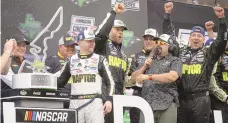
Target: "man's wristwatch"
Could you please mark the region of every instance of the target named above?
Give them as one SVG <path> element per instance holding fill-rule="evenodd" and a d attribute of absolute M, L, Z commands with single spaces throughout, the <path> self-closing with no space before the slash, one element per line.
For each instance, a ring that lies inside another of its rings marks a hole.
<path fill-rule="evenodd" d="M 147 75 L 149 76 L 148 80 L 152 80 L 152 74 Z"/>

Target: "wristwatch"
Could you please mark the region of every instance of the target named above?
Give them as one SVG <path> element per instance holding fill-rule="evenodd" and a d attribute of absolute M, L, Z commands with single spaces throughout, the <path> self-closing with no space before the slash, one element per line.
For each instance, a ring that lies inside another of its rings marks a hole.
<path fill-rule="evenodd" d="M 150 77 L 147 79 L 152 80 L 152 74 L 147 75 Z"/>

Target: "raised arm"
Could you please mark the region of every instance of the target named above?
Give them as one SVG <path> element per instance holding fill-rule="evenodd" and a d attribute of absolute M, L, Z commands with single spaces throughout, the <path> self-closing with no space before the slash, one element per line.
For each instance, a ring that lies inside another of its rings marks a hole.
<path fill-rule="evenodd" d="M 218 60 L 220 56 L 224 53 L 227 41 L 227 27 L 225 19 L 224 10 L 223 8 L 219 7 L 214 7 L 214 11 L 216 15 L 219 19 L 219 28 L 217 37 L 213 42 L 209 48 L 209 50 L 207 50 L 207 54 L 206 54 L 208 59 L 207 60 L 208 64 L 214 66 L 214 65 Z"/>
<path fill-rule="evenodd" d="M 114 21 L 117 13 L 118 14 L 123 13 L 125 11 L 124 4 L 122 3 L 118 3 L 114 6 L 113 11 L 112 9 L 109 13 L 108 12 L 106 17 L 103 21 L 99 26 L 96 32 L 94 33 L 97 35 L 95 36 L 100 38 L 100 40 L 96 40 L 95 43 L 96 43 L 95 48 L 95 53 L 100 54 L 102 54 L 105 49 L 106 44 L 108 40 L 108 36 L 111 30 L 114 23 Z"/>

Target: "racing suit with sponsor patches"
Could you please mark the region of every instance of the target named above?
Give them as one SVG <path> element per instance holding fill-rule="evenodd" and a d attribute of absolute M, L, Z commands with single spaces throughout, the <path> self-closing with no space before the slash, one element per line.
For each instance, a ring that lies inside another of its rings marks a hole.
<path fill-rule="evenodd" d="M 78 111 L 78 122 L 81 123 L 103 123 L 104 121 L 103 103 L 102 100 L 103 98 L 103 101 L 111 100 L 110 97 L 113 94 L 114 90 L 114 82 L 110 72 L 107 60 L 102 56 L 101 56 L 94 53 L 89 55 L 84 56 L 77 54 L 73 55 L 67 63 L 62 73 L 58 79 L 58 87 L 62 87 L 66 84 L 70 77 L 72 77 L 73 81 L 71 84 L 71 91 L 70 108 L 75 108 L 75 109 L 79 108 L 85 104 L 89 104 L 84 107 Z M 87 103 L 93 99 L 95 99 L 90 103 Z"/>
<path fill-rule="evenodd" d="M 209 48 L 203 47 L 205 48 L 193 49 L 189 47 L 183 47 L 180 51 L 180 57 L 183 63 L 182 72 L 182 77 L 178 85 L 179 97 L 180 101 L 180 105 L 178 117 L 178 123 L 187 123 L 189 122 L 194 123 L 209 123 L 210 107 L 210 102 L 209 91 L 208 93 L 209 87 L 210 79 L 212 72 L 214 66 L 216 62 L 223 53 L 227 42 L 226 36 L 227 38 L 227 32 L 226 34 L 227 28 L 226 23 L 223 17 L 220 21 L 218 34 L 217 39 L 213 42 Z M 163 24 L 163 30 L 167 32 L 173 32 L 170 30 L 174 29 L 170 19 L 170 14 L 166 14 Z"/>
<path fill-rule="evenodd" d="M 228 121 L 228 106 L 227 102 L 228 84 L 228 51 L 227 49 L 220 58 L 218 62 L 217 68 L 215 74 L 214 72 L 215 80 L 217 81 L 212 81 L 216 86 L 217 84 L 219 89 L 214 89 L 212 93 L 211 100 L 212 109 L 215 110 L 220 110 L 222 111 L 222 115 L 223 123 L 227 123 Z"/>
<path fill-rule="evenodd" d="M 101 24 L 96 32 L 96 36 L 101 38 L 101 40 L 96 40 L 95 42 L 96 44 L 94 52 L 101 55 L 104 55 L 108 61 L 110 70 L 112 74 L 115 84 L 115 90 L 114 94 L 124 95 L 124 84 L 128 69 L 129 69 L 127 61 L 127 57 L 121 48 L 122 44 L 118 44 L 108 39 L 108 36 L 111 30 L 114 23 L 115 17 L 116 15 L 115 11 L 112 10 L 112 11 L 108 13 L 106 17 Z M 106 115 L 105 118 L 105 122 L 108 123 L 112 123 L 114 122 L 113 117 L 113 109 L 112 112 Z"/>

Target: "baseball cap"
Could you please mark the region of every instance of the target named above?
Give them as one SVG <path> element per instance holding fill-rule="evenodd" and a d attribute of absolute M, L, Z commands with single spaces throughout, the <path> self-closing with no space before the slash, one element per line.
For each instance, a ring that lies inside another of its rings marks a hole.
<path fill-rule="evenodd" d="M 88 40 L 100 40 L 100 38 L 95 36 L 94 32 L 92 31 L 94 30 L 86 30 L 79 32 L 79 33 L 77 37 L 77 41 Z"/>
<path fill-rule="evenodd" d="M 76 45 L 77 43 L 75 41 L 74 37 L 72 36 L 68 33 L 66 34 L 62 37 L 61 37 L 59 41 L 59 45 L 66 45 L 64 46 Z"/>
<path fill-rule="evenodd" d="M 158 35 L 157 31 L 155 29 L 149 28 L 150 29 L 146 29 L 144 34 L 143 37 L 148 36 L 157 37 Z"/>
<path fill-rule="evenodd" d="M 26 45 L 29 45 L 30 43 L 23 34 L 14 34 L 11 38 L 16 40 L 17 43 L 24 42 L 25 42 Z"/>
<path fill-rule="evenodd" d="M 113 27 L 123 27 L 124 30 L 128 30 L 126 26 L 123 22 L 124 21 L 118 20 L 114 20 L 114 24 Z"/>
<path fill-rule="evenodd" d="M 205 31 L 203 27 L 199 26 L 194 26 L 192 29 L 190 34 L 194 32 L 196 32 L 201 33 L 204 37 L 205 35 Z"/>
<path fill-rule="evenodd" d="M 166 34 L 163 34 L 158 37 L 154 37 L 154 40 L 160 40 L 168 45 L 174 42 L 173 41 L 173 40 L 170 35 Z"/>

